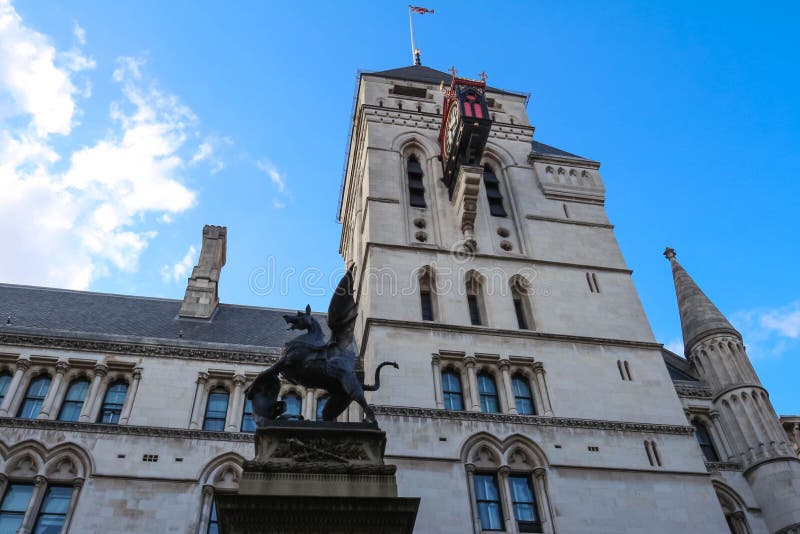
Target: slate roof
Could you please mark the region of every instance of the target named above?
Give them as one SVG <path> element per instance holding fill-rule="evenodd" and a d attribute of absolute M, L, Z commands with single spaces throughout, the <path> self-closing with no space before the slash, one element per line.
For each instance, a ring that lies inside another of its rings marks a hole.
<path fill-rule="evenodd" d="M 565 157 L 586 160 L 588 159 L 562 150 L 557 148 L 534 140 L 532 143 L 532 153 L 536 155 Z"/>
<path fill-rule="evenodd" d="M 140 297 L 5 284 L 0 284 L 0 334 L 6 331 L 21 331 L 44 335 L 67 335 L 71 337 L 89 337 L 93 339 L 107 337 L 144 338 L 163 340 L 165 344 L 191 342 L 270 347 L 282 347 L 286 341 L 298 335 L 298 331 L 289 331 L 281 315 L 297 311 L 226 304 L 221 304 L 210 320 L 180 318 L 178 314 L 181 304 L 180 300 Z M 327 331 L 325 314 L 314 314 Z M 10 315 L 11 325 L 6 323 Z"/>
<path fill-rule="evenodd" d="M 448 86 L 451 82 L 452 76 L 448 73 L 444 72 L 421 65 L 415 65 L 398 68 L 374 72 L 364 72 L 369 75 L 410 81 L 438 85 L 443 82 Z M 525 97 L 526 95 L 517 92 L 507 91 L 487 85 L 487 90 L 497 93 L 520 96 Z"/>

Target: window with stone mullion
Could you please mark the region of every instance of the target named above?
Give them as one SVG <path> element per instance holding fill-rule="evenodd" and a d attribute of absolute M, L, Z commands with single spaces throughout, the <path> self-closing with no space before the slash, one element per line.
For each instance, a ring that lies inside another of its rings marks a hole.
<path fill-rule="evenodd" d="M 448 369 L 442 372 L 442 382 L 444 409 L 452 411 L 462 411 L 464 408 L 461 381 L 457 372 L 452 369 Z"/>
<path fill-rule="evenodd" d="M 499 412 L 499 403 L 496 384 L 493 376 L 487 372 L 480 372 L 477 377 L 479 395 L 480 401 L 481 411 L 487 413 L 495 413 Z"/>
<path fill-rule="evenodd" d="M 45 400 L 51 381 L 50 376 L 42 375 L 35 378 L 29 385 L 23 402 L 18 413 L 18 418 L 29 419 L 36 419 Z"/>
<path fill-rule="evenodd" d="M 229 395 L 228 391 L 220 387 L 213 390 L 209 393 L 206 407 L 206 411 L 203 424 L 203 430 L 218 431 L 224 431 L 229 401 Z"/>
<path fill-rule="evenodd" d="M 39 512 L 37 516 L 36 524 L 34 530 L 34 534 L 54 534 L 62 532 L 69 508 L 73 491 L 71 487 L 63 486 L 49 486 L 46 493 Z"/>
<path fill-rule="evenodd" d="M 474 484 L 476 503 L 478 510 L 478 514 L 482 531 L 500 531 L 504 529 L 499 489 L 496 476 L 492 474 L 474 474 Z"/>
<path fill-rule="evenodd" d="M 12 533 L 17 532 L 21 525 L 34 488 L 33 484 L 9 483 L 0 503 L 0 532 L 7 533 Z"/>
<path fill-rule="evenodd" d="M 535 497 L 530 477 L 525 475 L 513 475 L 508 477 L 509 491 L 515 518 L 520 532 L 532 532 L 537 533 L 541 532 L 541 523 L 538 514 Z"/>
<path fill-rule="evenodd" d="M 514 375 L 512 378 L 512 386 L 514 397 L 515 406 L 519 414 L 524 415 L 535 415 L 536 411 L 533 399 L 532 391 L 526 377 L 521 375 Z"/>
<path fill-rule="evenodd" d="M 85 379 L 77 379 L 70 383 L 67 393 L 60 409 L 58 419 L 62 421 L 78 421 L 81 412 L 89 390 L 90 382 Z"/>
<path fill-rule="evenodd" d="M 710 462 L 716 462 L 720 460 L 715 449 L 709 432 L 707 428 L 703 423 L 694 420 L 693 425 L 695 429 L 695 436 L 706 460 Z"/>

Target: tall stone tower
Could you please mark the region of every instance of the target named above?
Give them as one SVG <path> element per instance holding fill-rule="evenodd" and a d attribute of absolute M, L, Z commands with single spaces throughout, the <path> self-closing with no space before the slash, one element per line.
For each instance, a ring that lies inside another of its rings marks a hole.
<path fill-rule="evenodd" d="M 768 394 L 761 384 L 748 358 L 741 335 L 714 305 L 677 261 L 675 251 L 668 247 L 664 253 L 672 268 L 687 358 L 713 392 L 713 405 L 722 420 L 722 427 L 731 446 L 731 459 L 740 462 L 744 469 L 744 475 L 763 511 L 764 518 L 771 532 L 800 532 L 800 464 L 769 400 Z"/>
<path fill-rule="evenodd" d="M 496 530 L 508 532 L 724 532 L 729 529 L 701 452 L 648 323 L 604 207 L 605 191 L 598 163 L 533 140 L 534 130 L 526 114 L 527 95 L 491 87 L 419 65 L 359 75 L 339 216 L 343 226 L 340 251 L 347 264 L 355 266 L 359 316 L 356 333 L 366 376 L 382 361 L 396 361 L 401 365 L 370 398 L 388 438 L 387 461 L 397 464 L 400 495 L 423 497 L 416 526 L 419 532 L 456 533 Z M 754 532 L 765 532 L 759 518 L 751 517 Z"/>

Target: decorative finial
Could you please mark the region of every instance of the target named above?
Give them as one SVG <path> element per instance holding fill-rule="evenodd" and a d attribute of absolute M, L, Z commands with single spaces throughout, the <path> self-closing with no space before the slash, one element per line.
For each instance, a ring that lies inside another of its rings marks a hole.
<path fill-rule="evenodd" d="M 488 76 L 485 72 L 486 71 L 482 71 L 480 74 L 480 75 L 481 80 L 484 84 Z"/>
<path fill-rule="evenodd" d="M 676 256 L 676 251 L 672 248 L 667 246 L 663 254 L 668 260 L 673 260 Z"/>
<path fill-rule="evenodd" d="M 449 71 L 451 74 L 452 78 L 455 78 L 457 73 L 457 72 L 454 66 L 451 66 L 451 70 L 450 68 Z"/>
<path fill-rule="evenodd" d="M 421 57 L 420 48 L 419 50 L 418 48 L 414 50 L 414 65 L 417 66 L 421 65 Z"/>

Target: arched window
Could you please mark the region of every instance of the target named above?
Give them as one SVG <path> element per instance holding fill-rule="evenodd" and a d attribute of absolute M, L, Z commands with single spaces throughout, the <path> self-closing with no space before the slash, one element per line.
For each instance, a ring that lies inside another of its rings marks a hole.
<path fill-rule="evenodd" d="M 452 369 L 447 369 L 442 372 L 442 383 L 444 407 L 447 410 L 456 411 L 460 411 L 464 409 L 461 381 L 458 373 Z"/>
<path fill-rule="evenodd" d="M 480 399 L 481 411 L 488 413 L 495 413 L 499 412 L 499 405 L 496 384 L 493 376 L 486 371 L 477 374 L 478 391 Z"/>
<path fill-rule="evenodd" d="M 701 421 L 694 420 L 692 424 L 695 430 L 695 435 L 706 460 L 710 462 L 716 462 L 720 460 L 715 449 L 709 432 L 706 426 Z"/>
<path fill-rule="evenodd" d="M 253 411 L 252 400 L 248 399 L 245 399 L 243 410 L 241 425 L 241 432 L 255 432 L 256 426 L 253 415 Z"/>
<path fill-rule="evenodd" d="M 32 380 L 27 390 L 25 398 L 18 412 L 18 417 L 26 419 L 35 419 L 38 415 L 46 396 L 52 379 L 47 375 L 41 375 Z"/>
<path fill-rule="evenodd" d="M 433 286 L 433 277 L 430 268 L 425 267 L 422 271 L 419 276 L 420 297 L 421 309 L 421 314 L 422 320 L 429 321 L 434 321 L 434 308 L 432 292 Z"/>
<path fill-rule="evenodd" d="M 503 530 L 503 515 L 501 510 L 500 495 L 496 477 L 491 474 L 475 474 L 473 478 L 474 482 L 475 496 L 481 526 L 481 530 Z"/>
<path fill-rule="evenodd" d="M 318 422 L 324 420 L 323 415 L 323 411 L 328 401 L 328 397 L 317 398 L 316 405 L 316 412 L 315 417 Z"/>
<path fill-rule="evenodd" d="M 426 204 L 424 195 L 425 191 L 423 180 L 423 173 L 422 168 L 416 156 L 412 154 L 407 161 L 407 172 L 409 192 L 409 197 L 410 205 L 414 207 L 426 208 Z"/>
<path fill-rule="evenodd" d="M 203 426 L 203 430 L 220 431 L 224 431 L 229 399 L 229 394 L 227 390 L 221 387 L 217 387 L 209 393 L 206 407 L 206 411 Z"/>
<path fill-rule="evenodd" d="M 12 375 L 8 371 L 0 372 L 0 403 L 1 405 L 7 393 L 8 388 L 12 379 Z"/>
<path fill-rule="evenodd" d="M 503 204 L 503 199 L 498 178 L 490 166 L 486 165 L 485 164 L 483 178 L 491 215 L 498 217 L 506 217 L 507 214 Z"/>
<path fill-rule="evenodd" d="M 518 326 L 521 329 L 531 329 L 533 326 L 533 318 L 528 291 L 528 284 L 526 280 L 519 276 L 515 276 L 510 282 L 510 288 L 513 304 Z"/>
<path fill-rule="evenodd" d="M 532 393 L 528 380 L 525 376 L 519 375 L 514 375 L 512 378 L 512 387 L 514 395 L 515 406 L 518 413 L 524 415 L 532 415 L 536 414 Z"/>
<path fill-rule="evenodd" d="M 48 486 L 45 496 L 38 514 L 35 526 L 33 531 L 36 533 L 60 533 L 64 527 L 72 496 L 73 488 L 66 486 Z"/>
<path fill-rule="evenodd" d="M 80 378 L 71 383 L 67 392 L 59 413 L 58 419 L 62 421 L 78 421 L 82 409 L 88 393 L 90 384 L 89 380 L 84 378 Z"/>
<path fill-rule="evenodd" d="M 300 398 L 297 394 L 293 393 L 288 393 L 281 398 L 286 403 L 286 408 L 283 415 L 287 416 L 291 416 L 300 417 L 302 410 L 302 402 Z"/>
<path fill-rule="evenodd" d="M 520 532 L 541 532 L 541 522 L 538 512 L 532 484 L 530 476 L 522 475 L 510 475 L 508 479 L 510 494 L 515 520 L 517 521 Z"/>
<path fill-rule="evenodd" d="M 110 386 L 106 392 L 98 418 L 98 422 L 102 423 L 117 424 L 119 420 L 128 390 L 128 384 L 123 381 L 116 381 Z"/>
<path fill-rule="evenodd" d="M 467 274 L 466 283 L 466 292 L 471 325 L 484 325 L 483 311 L 482 292 L 481 283 L 478 275 L 474 271 Z"/>
<path fill-rule="evenodd" d="M 0 505 L 0 527 L 2 527 L 4 532 L 12 533 L 17 531 L 21 525 L 24 516 L 34 488 L 33 484 L 14 483 L 10 483 L 7 488 Z"/>

